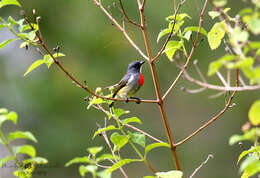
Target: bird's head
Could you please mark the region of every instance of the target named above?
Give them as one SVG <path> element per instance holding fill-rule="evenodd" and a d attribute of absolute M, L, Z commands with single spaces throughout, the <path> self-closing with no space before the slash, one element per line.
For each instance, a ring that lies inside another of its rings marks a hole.
<path fill-rule="evenodd" d="M 135 61 L 131 63 L 128 65 L 128 70 L 126 71 L 131 72 L 140 72 L 141 70 L 142 65 L 146 62 L 144 61 Z"/>

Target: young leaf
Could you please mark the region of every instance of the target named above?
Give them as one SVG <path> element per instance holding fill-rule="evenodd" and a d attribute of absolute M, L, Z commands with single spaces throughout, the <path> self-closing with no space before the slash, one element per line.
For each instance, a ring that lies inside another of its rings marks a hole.
<path fill-rule="evenodd" d="M 190 37 L 191 37 L 192 31 L 187 31 L 184 35 L 183 37 L 187 40 L 189 41 Z"/>
<path fill-rule="evenodd" d="M 24 75 L 25 76 L 33 70 L 42 64 L 46 62 L 44 61 L 46 60 L 40 59 L 36 61 L 32 64 L 31 65 L 27 70 Z"/>
<path fill-rule="evenodd" d="M 242 152 L 239 156 L 237 163 L 239 163 L 242 158 L 250 153 L 251 153 L 255 152 L 259 154 L 260 152 L 260 146 L 255 146 L 253 147 L 248 150 Z"/>
<path fill-rule="evenodd" d="M 8 135 L 8 141 L 10 142 L 16 139 L 21 139 L 25 138 L 23 139 L 28 139 L 32 141 L 37 142 L 37 141 L 33 134 L 32 133 L 27 131 L 28 132 L 16 131 L 14 132 L 10 132 Z"/>
<path fill-rule="evenodd" d="M 156 178 L 158 177 L 152 176 L 145 176 L 142 178 Z"/>
<path fill-rule="evenodd" d="M 6 156 L 5 158 L 0 158 L 0 168 L 2 168 L 5 164 L 7 162 L 12 159 L 11 158 L 10 156 Z"/>
<path fill-rule="evenodd" d="M 98 129 L 94 134 L 93 139 L 99 134 L 106 131 L 114 130 L 118 130 L 119 129 L 114 126 L 114 125 L 110 125 L 105 128 Z"/>
<path fill-rule="evenodd" d="M 229 61 L 231 61 L 235 59 L 235 56 L 233 55 L 226 55 L 222 57 L 215 61 L 210 63 L 209 69 L 208 72 L 208 76 L 210 76 L 216 73 L 222 66 L 223 65 Z"/>
<path fill-rule="evenodd" d="M 183 174 L 183 172 L 182 171 L 172 170 L 173 171 L 165 172 L 157 172 L 156 174 L 158 178 L 182 178 Z"/>
<path fill-rule="evenodd" d="M 219 16 L 220 14 L 220 12 L 216 11 L 209 11 L 208 13 L 211 18 L 213 19 Z"/>
<path fill-rule="evenodd" d="M 125 125 L 129 123 L 137 123 L 142 124 L 141 120 L 139 118 L 135 117 L 130 117 L 132 118 L 129 118 L 122 120 L 122 124 Z"/>
<path fill-rule="evenodd" d="M 227 0 L 213 0 L 213 4 L 218 7 L 222 7 L 226 5 L 227 4 Z"/>
<path fill-rule="evenodd" d="M 173 61 L 173 57 L 176 51 L 181 49 L 181 48 L 183 44 L 183 42 L 181 41 L 169 41 L 166 46 L 164 52 L 165 52 L 167 56 L 170 61 Z"/>
<path fill-rule="evenodd" d="M 88 166 L 81 165 L 79 168 L 80 175 L 83 177 L 84 177 L 86 173 L 91 172 L 93 175 L 95 173 L 98 168 L 96 167 L 98 166 L 92 165 L 86 165 Z"/>
<path fill-rule="evenodd" d="M 247 158 L 241 163 L 240 168 L 240 172 L 244 171 L 243 175 L 241 176 L 245 176 L 244 173 L 246 174 L 247 178 L 252 176 L 258 172 L 260 171 L 260 165 L 259 156 L 258 156 L 254 154 L 253 154 L 249 156 L 247 156 Z"/>
<path fill-rule="evenodd" d="M 31 157 L 35 157 L 36 155 L 36 151 L 34 147 L 30 145 L 25 145 L 21 146 L 18 146 L 14 147 L 14 152 L 16 155 L 19 154 L 26 154 L 30 156 Z"/>
<path fill-rule="evenodd" d="M 123 166 L 132 162 L 138 162 L 143 160 L 135 159 L 124 159 L 120 161 L 115 164 L 109 168 L 105 174 L 106 175 L 107 175 L 112 172 Z"/>
<path fill-rule="evenodd" d="M 9 114 L 4 115 L 0 115 L 0 126 L 1 126 L 3 122 L 8 121 L 8 120 L 13 122 L 15 125 L 17 123 L 17 119 L 18 117 L 16 113 L 12 111 L 12 112 L 7 113 Z"/>
<path fill-rule="evenodd" d="M 104 169 L 104 170 L 98 172 L 97 175 L 101 178 L 112 178 L 112 173 L 108 173 L 106 176 L 106 173 L 108 169 Z"/>
<path fill-rule="evenodd" d="M 21 4 L 16 0 L 2 0 L 0 3 L 0 8 L 1 8 L 8 5 L 15 5 L 21 7 Z"/>
<path fill-rule="evenodd" d="M 214 50 L 219 47 L 219 46 L 221 43 L 221 41 L 225 34 L 226 29 L 226 25 L 225 21 L 221 21 L 223 22 L 216 23 L 209 32 L 208 35 L 208 41 L 211 49 Z"/>
<path fill-rule="evenodd" d="M 116 118 L 118 118 L 123 115 L 129 113 L 129 111 L 126 111 L 120 108 L 116 108 L 114 109 L 113 107 L 113 112 Z"/>
<path fill-rule="evenodd" d="M 5 108 L 0 108 L 0 114 L 7 114 L 8 112 L 9 111 Z"/>
<path fill-rule="evenodd" d="M 167 143 L 164 142 L 160 143 L 153 143 L 149 145 L 146 146 L 145 151 L 145 158 L 148 153 L 149 152 L 153 149 L 160 147 L 166 147 L 170 148 L 170 145 Z"/>
<path fill-rule="evenodd" d="M 92 147 L 87 149 L 90 154 L 92 154 L 93 157 L 95 157 L 97 153 L 98 153 L 103 150 L 103 149 L 102 145 L 101 147 Z"/>
<path fill-rule="evenodd" d="M 83 156 L 85 157 L 77 157 L 71 160 L 65 164 L 65 167 L 67 167 L 73 164 L 78 163 L 91 163 L 91 160 L 89 160 L 88 156 Z"/>
<path fill-rule="evenodd" d="M 17 40 L 18 40 L 18 38 L 16 39 L 12 39 L 6 40 L 1 43 L 0 44 L 0 50 L 5 46 L 11 42 Z"/>
<path fill-rule="evenodd" d="M 54 61 L 50 55 L 48 54 L 44 56 L 44 59 L 46 64 L 49 69 L 50 67 L 54 62 Z M 57 53 L 53 54 L 53 56 L 54 58 L 63 57 L 66 55 L 62 53 Z"/>
<path fill-rule="evenodd" d="M 158 43 L 160 39 L 161 38 L 165 35 L 171 32 L 171 29 L 170 28 L 166 28 L 168 29 L 161 30 L 159 34 L 158 33 L 157 42 Z"/>
<path fill-rule="evenodd" d="M 34 158 L 30 158 L 23 161 L 23 165 L 30 164 L 28 163 L 35 164 L 47 164 L 48 162 L 48 160 L 44 158 L 40 157 L 32 157 Z"/>
<path fill-rule="evenodd" d="M 126 144 L 128 143 L 129 137 L 130 136 L 122 135 L 118 134 L 120 133 L 115 132 L 111 135 L 110 139 L 111 141 L 114 145 L 114 151 L 116 151 L 121 148 Z"/>
<path fill-rule="evenodd" d="M 96 162 L 100 162 L 106 160 L 107 159 L 114 160 L 114 158 L 112 154 L 104 153 L 106 154 L 103 154 L 97 158 L 96 157 Z M 121 159 L 116 155 L 115 155 L 117 160 Z"/>
<path fill-rule="evenodd" d="M 186 32 L 191 31 L 198 32 L 198 28 L 199 29 L 197 26 L 192 26 L 185 28 L 183 32 L 185 33 Z M 207 31 L 202 27 L 201 26 L 200 33 L 206 36 L 208 35 Z"/>
<path fill-rule="evenodd" d="M 8 22 L 11 24 L 9 25 L 11 28 L 17 24 L 17 23 L 10 15 L 8 18 Z"/>
<path fill-rule="evenodd" d="M 258 100 L 254 102 L 249 111 L 249 119 L 251 123 L 255 126 L 258 126 L 260 123 L 260 100 Z"/>
<path fill-rule="evenodd" d="M 130 137 L 133 142 L 138 144 L 145 148 L 146 139 L 145 141 L 145 135 L 138 132 L 133 133 L 132 134 L 129 130 L 128 133 Z"/>

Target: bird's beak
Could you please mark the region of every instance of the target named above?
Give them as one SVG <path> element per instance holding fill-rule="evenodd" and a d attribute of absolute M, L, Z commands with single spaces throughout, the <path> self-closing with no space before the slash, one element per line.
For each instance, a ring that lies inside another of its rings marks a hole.
<path fill-rule="evenodd" d="M 144 64 L 146 62 L 144 61 L 140 61 L 140 66 Z"/>

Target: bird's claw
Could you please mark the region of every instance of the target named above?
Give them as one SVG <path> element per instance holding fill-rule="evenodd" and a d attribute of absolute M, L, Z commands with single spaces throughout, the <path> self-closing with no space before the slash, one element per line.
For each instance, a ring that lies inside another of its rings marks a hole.
<path fill-rule="evenodd" d="M 125 102 L 128 103 L 129 102 L 129 98 L 126 98 Z"/>
<path fill-rule="evenodd" d="M 141 99 L 136 97 L 130 97 L 131 99 L 135 99 L 136 100 L 136 104 L 140 104 L 141 103 Z"/>

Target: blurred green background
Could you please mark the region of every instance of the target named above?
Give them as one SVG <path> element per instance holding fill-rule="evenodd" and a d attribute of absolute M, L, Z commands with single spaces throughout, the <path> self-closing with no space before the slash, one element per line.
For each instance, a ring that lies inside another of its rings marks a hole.
<path fill-rule="evenodd" d="M 37 169 L 46 173 L 43 175 L 39 174 L 34 177 L 76 178 L 80 177 L 77 165 L 65 168 L 65 163 L 75 157 L 87 155 L 86 147 L 95 146 L 106 146 L 101 136 L 92 141 L 92 135 L 97 128 L 96 123 L 103 124 L 104 115 L 93 109 L 87 110 L 87 105 L 83 99 L 89 94 L 72 84 L 62 71 L 54 65 L 48 70 L 46 66 L 42 66 L 25 77 L 23 75 L 32 62 L 41 57 L 35 49 L 30 47 L 28 51 L 19 48 L 19 43 L 11 43 L 0 51 L 0 106 L 19 112 L 19 122 L 17 127 L 6 125 L 5 129 L 31 130 L 39 141 L 35 145 L 38 155 L 48 159 L 50 167 Z M 138 53 L 132 48 L 119 31 L 95 5 L 91 0 L 66 1 L 62 0 L 37 0 L 22 1 L 23 8 L 31 18 L 34 7 L 41 18 L 41 30 L 47 44 L 51 49 L 60 44 L 62 52 L 67 56 L 60 60 L 69 71 L 80 81 L 86 80 L 90 88 L 109 86 L 120 80 L 130 62 L 137 59 L 142 59 Z M 231 135 L 241 132 L 240 127 L 248 118 L 247 114 L 250 106 L 254 100 L 259 99 L 259 91 L 238 93 L 233 101 L 236 105 L 225 113 L 220 119 L 189 141 L 177 149 L 182 167 L 186 177 L 207 158 L 207 154 L 213 154 L 215 158 L 208 162 L 206 166 L 199 171 L 195 177 L 226 178 L 238 177 L 237 157 L 242 150 L 237 146 L 228 146 L 228 140 Z M 174 140 L 179 141 L 195 130 L 221 110 L 225 103 L 225 96 L 209 100 L 209 96 L 216 93 L 216 91 L 207 91 L 196 94 L 191 94 L 179 91 L 182 86 L 189 88 L 199 88 L 182 79 L 166 101 L 165 105 L 172 129 Z M 159 31 L 167 26 L 165 17 L 172 14 L 172 1 L 162 1 L 152 0 L 147 2 L 145 12 L 147 26 L 153 54 L 157 53 L 163 42 L 155 43 Z M 167 141 L 158 108 L 150 104 L 118 103 L 117 106 L 131 111 L 130 115 L 140 117 L 143 123 L 140 128 L 163 140 Z M 225 54 L 223 45 L 215 51 L 210 51 L 206 37 L 200 36 L 204 41 L 197 47 L 192 60 L 198 59 L 202 72 L 206 75 L 208 63 Z M 157 63 L 157 70 L 162 92 L 165 92 L 180 70 L 163 55 Z M 157 170 L 164 171 L 173 169 L 173 162 L 170 151 L 163 148 L 152 151 L 148 159 Z M 146 99 L 156 98 L 149 67 L 146 63 L 143 69 L 145 80 L 143 88 L 138 92 L 137 96 Z M 149 169 L 141 163 L 124 166 L 130 178 L 139 178 L 146 175 L 151 175 Z M 186 2 L 181 11 L 189 14 L 193 20 L 186 20 L 185 25 L 198 25 L 199 13 L 193 0 Z M 141 32 L 127 22 L 126 28 L 130 35 L 143 51 L 145 50 Z M 103 3 L 118 21 L 122 22 L 123 17 L 119 9 L 118 1 L 108 1 Z M 139 20 L 136 1 L 123 1 L 128 14 L 135 22 Z M 0 9 L 0 15 L 6 19 L 10 14 L 17 20 L 19 13 L 19 8 L 10 6 Z M 228 6 L 232 8 L 229 14 L 234 15 L 246 5 L 238 0 L 229 2 Z M 205 12 L 204 27 L 208 32 L 214 22 Z M 138 157 L 127 147 L 122 149 L 122 157 Z M 0 176 L 7 178 L 13 177 L 8 168 L 0 169 Z M 0 32 L 0 41 L 11 38 L 11 34 L 5 29 Z M 208 79 L 212 83 L 220 84 L 216 76 Z M 120 171 L 115 171 L 113 178 L 122 177 Z M 196 76 L 191 61 L 189 71 Z M 200 8 L 205 1 L 197 0 Z M 212 9 L 210 3 L 206 10 Z M 187 46 L 191 47 L 191 41 Z"/>

